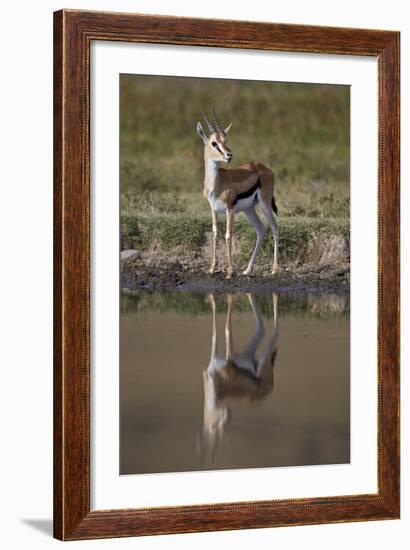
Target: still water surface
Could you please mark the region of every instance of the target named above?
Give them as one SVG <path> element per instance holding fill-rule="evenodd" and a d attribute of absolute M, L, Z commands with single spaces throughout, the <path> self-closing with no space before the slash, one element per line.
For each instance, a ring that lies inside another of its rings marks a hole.
<path fill-rule="evenodd" d="M 120 474 L 128 474 L 348 463 L 350 458 L 350 385 L 349 342 L 349 302 L 346 296 L 288 295 L 206 295 L 181 293 L 123 295 L 121 310 L 120 411 Z"/>

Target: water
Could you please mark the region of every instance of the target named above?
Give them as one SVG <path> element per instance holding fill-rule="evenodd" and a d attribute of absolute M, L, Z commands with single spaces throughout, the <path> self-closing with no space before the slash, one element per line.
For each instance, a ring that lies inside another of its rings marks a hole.
<path fill-rule="evenodd" d="M 120 413 L 120 474 L 129 474 L 349 463 L 350 459 L 350 375 L 349 352 L 349 299 L 343 296 L 285 295 L 206 295 L 180 292 L 176 293 L 123 295 L 121 312 Z"/>

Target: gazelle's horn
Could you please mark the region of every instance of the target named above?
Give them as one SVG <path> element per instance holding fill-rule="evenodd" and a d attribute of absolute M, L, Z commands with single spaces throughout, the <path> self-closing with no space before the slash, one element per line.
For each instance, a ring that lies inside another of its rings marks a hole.
<path fill-rule="evenodd" d="M 202 105 L 201 104 L 201 108 L 203 116 L 203 117 L 208 127 L 209 132 L 212 133 L 213 133 L 215 129 L 214 128 L 209 121 L 205 113 Z"/>
<path fill-rule="evenodd" d="M 223 132 L 223 131 L 217 120 L 214 108 L 212 110 L 212 114 L 215 124 L 216 128 L 219 132 Z"/>

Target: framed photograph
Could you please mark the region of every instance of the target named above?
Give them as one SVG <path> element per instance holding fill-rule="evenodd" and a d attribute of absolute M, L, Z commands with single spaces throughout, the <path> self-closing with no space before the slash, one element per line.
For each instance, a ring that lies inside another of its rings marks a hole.
<path fill-rule="evenodd" d="M 399 443 L 399 32 L 65 10 L 54 15 L 54 536 L 66 540 L 388 519 L 400 517 Z"/>

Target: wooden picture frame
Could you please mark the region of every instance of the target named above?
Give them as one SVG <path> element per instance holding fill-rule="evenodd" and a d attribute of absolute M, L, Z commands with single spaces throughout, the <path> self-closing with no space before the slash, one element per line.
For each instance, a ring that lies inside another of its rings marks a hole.
<path fill-rule="evenodd" d="M 54 15 L 54 537 L 65 540 L 267 527 L 398 518 L 400 506 L 399 447 L 399 91 L 399 32 L 216 20 L 63 10 Z M 90 46 L 93 40 L 137 42 L 332 54 L 343 54 L 376 57 L 378 64 L 379 155 L 378 163 L 378 493 L 316 498 L 138 509 L 90 510 L 90 179 L 90 144 L 89 131 L 90 109 Z"/>

